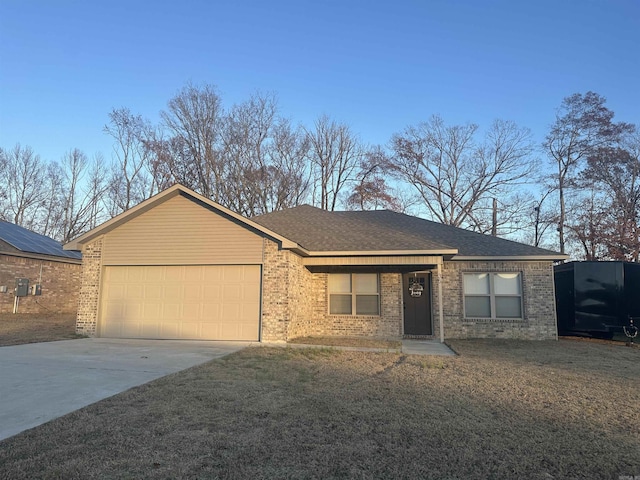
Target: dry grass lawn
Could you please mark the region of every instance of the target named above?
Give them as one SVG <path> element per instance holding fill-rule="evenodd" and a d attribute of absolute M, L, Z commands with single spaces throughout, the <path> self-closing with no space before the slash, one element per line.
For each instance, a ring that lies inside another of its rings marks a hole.
<path fill-rule="evenodd" d="M 369 478 L 560 479 L 582 478 L 611 479 L 640 474 L 640 349 L 583 342 L 528 342 L 487 340 L 451 342 L 460 357 L 431 357 L 324 349 L 249 348 L 224 358 L 157 380 L 0 442 L 0 478 L 98 479 L 151 478 L 155 479 L 260 478 Z"/>
<path fill-rule="evenodd" d="M 20 314 L 2 313 L 0 316 L 0 346 L 16 345 L 21 344 L 43 342 L 81 338 L 81 336 L 76 335 L 75 330 L 76 314 Z"/>

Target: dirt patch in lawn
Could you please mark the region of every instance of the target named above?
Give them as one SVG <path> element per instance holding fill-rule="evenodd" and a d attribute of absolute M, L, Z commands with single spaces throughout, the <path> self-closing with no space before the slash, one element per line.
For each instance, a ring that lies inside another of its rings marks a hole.
<path fill-rule="evenodd" d="M 288 343 L 294 344 L 317 345 L 332 346 L 349 347 L 370 348 L 389 349 L 396 350 L 402 347 L 401 341 L 372 338 L 344 337 L 298 337 L 288 341 Z"/>
<path fill-rule="evenodd" d="M 19 314 L 0 314 L 0 346 L 4 346 L 72 339 L 83 337 L 75 334 L 75 330 L 76 314 Z"/>
<path fill-rule="evenodd" d="M 508 342 L 494 341 L 451 341 L 460 357 L 436 357 L 314 349 L 249 348 L 229 356 L 153 382 L 85 408 L 0 443 L 0 471 L 5 478 L 257 478 L 528 478 L 613 478 L 640 475 L 640 426 L 638 422 L 640 350 L 580 342 Z"/>

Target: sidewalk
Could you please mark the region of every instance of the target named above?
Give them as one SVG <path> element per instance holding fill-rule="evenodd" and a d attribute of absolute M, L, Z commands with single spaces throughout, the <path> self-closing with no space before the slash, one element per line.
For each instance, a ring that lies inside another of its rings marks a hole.
<path fill-rule="evenodd" d="M 404 339 L 401 348 L 379 348 L 346 346 L 335 346 L 312 344 L 285 343 L 277 342 L 272 343 L 268 342 L 258 343 L 251 345 L 259 346 L 289 348 L 307 348 L 330 349 L 348 351 L 361 351 L 378 352 L 401 353 L 415 355 L 442 356 L 456 356 L 455 352 L 451 350 L 448 346 L 436 340 L 410 340 Z"/>

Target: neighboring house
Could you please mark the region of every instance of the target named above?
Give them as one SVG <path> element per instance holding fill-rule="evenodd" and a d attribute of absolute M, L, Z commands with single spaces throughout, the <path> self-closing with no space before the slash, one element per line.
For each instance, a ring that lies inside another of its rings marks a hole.
<path fill-rule="evenodd" d="M 372 336 L 376 337 L 431 336 L 436 338 L 491 337 L 537 339 L 557 339 L 552 263 L 567 257 L 554 252 L 472 232 L 389 211 L 327 212 L 308 205 L 247 219 L 177 184 L 69 243 L 64 248 L 83 249 L 84 268 L 77 324 L 77 333 L 109 337 L 209 339 L 268 341 L 285 341 L 298 336 Z"/>
<path fill-rule="evenodd" d="M 49 237 L 35 233 L 12 223 L 0 221 L 0 313 L 11 313 L 15 310 L 19 313 L 75 313 L 77 309 L 82 269 L 80 252 L 63 250 L 61 244 Z M 18 278 L 23 286 L 23 293 L 27 293 L 16 301 Z"/>

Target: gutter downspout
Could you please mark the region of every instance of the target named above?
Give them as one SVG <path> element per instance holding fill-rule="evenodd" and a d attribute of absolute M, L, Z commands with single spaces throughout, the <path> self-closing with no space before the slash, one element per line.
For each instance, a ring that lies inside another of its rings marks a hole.
<path fill-rule="evenodd" d="M 441 258 L 437 265 L 438 285 L 438 295 L 439 315 L 440 337 L 440 342 L 444 343 L 443 307 L 442 282 L 442 260 Z"/>

